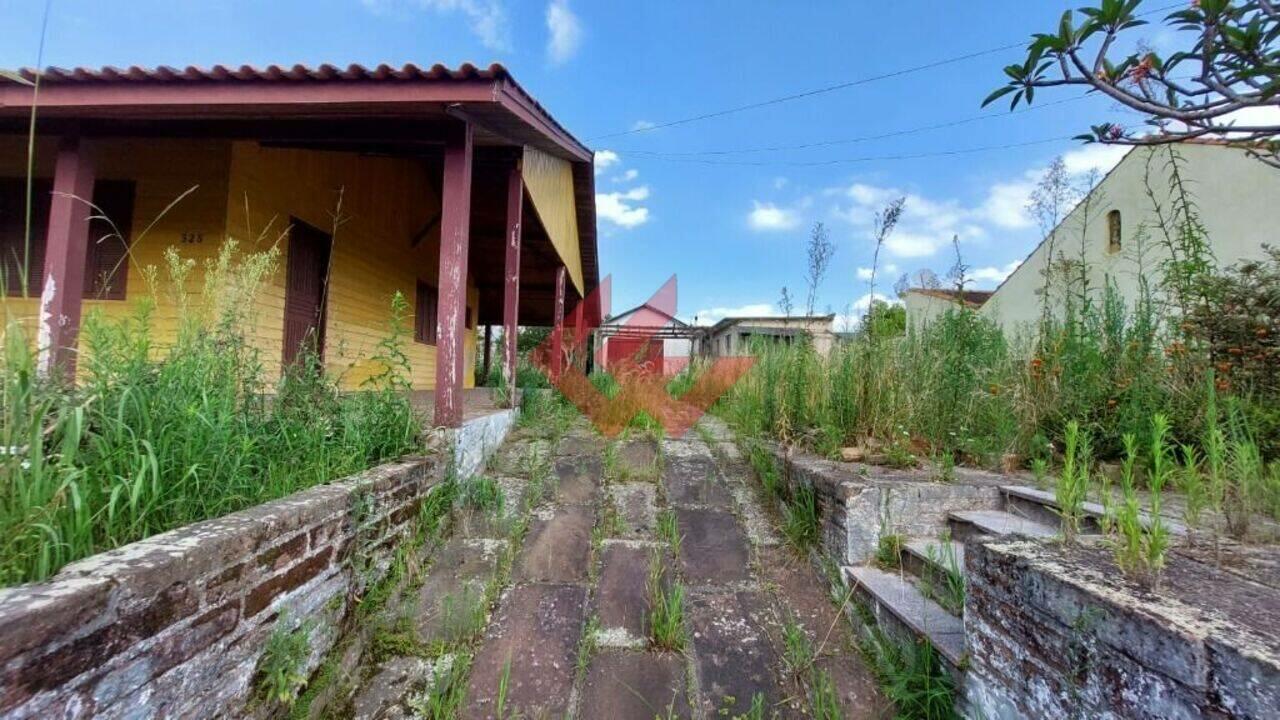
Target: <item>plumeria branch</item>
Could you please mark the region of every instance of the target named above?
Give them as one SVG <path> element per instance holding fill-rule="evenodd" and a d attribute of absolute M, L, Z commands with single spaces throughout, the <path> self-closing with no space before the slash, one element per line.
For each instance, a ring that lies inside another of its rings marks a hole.
<path fill-rule="evenodd" d="M 1149 145 L 1208 138 L 1242 148 L 1267 164 L 1280 168 L 1280 3 L 1275 0 L 1192 0 L 1186 8 L 1167 14 L 1164 25 L 1195 37 L 1191 47 L 1165 57 L 1146 49 L 1113 60 L 1111 56 L 1123 34 L 1149 23 L 1143 17 L 1153 12 L 1138 12 L 1143 0 L 1101 0 L 1099 5 L 1063 13 L 1056 33 L 1034 34 L 1023 63 L 1006 66 L 1007 83 L 990 94 L 983 104 L 1011 95 L 1011 109 L 1021 103 L 1032 104 L 1037 89 L 1074 86 L 1097 92 L 1146 116 L 1145 127 L 1127 128 L 1111 123 L 1095 125 L 1077 139 L 1110 144 Z M 1241 124 L 1234 112 L 1265 106 L 1277 109 L 1277 120 Z"/>

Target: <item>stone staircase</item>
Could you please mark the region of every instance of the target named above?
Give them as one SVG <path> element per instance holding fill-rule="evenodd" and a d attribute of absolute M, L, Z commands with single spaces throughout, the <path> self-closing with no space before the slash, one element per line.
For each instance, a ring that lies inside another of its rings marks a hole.
<path fill-rule="evenodd" d="M 981 538 L 1019 536 L 1036 539 L 1058 536 L 1058 519 L 1053 494 L 1025 486 L 1007 485 L 1000 487 L 1003 509 L 951 511 L 946 517 L 946 523 L 933 537 L 907 537 L 901 541 L 895 567 L 868 565 L 842 567 L 844 578 L 884 632 L 899 639 L 929 641 L 957 682 L 957 687 L 962 687 L 966 653 L 963 611 L 963 591 L 966 543 Z M 1097 533 L 1103 510 L 1100 505 L 1088 503 L 1082 532 Z"/>

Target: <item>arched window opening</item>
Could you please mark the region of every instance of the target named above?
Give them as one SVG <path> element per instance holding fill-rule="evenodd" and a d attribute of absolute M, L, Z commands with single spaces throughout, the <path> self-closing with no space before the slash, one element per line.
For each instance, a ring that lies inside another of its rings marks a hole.
<path fill-rule="evenodd" d="M 1112 210 L 1107 214 L 1108 238 L 1108 253 L 1115 253 L 1121 251 L 1122 241 L 1122 233 L 1121 214 L 1119 210 Z"/>

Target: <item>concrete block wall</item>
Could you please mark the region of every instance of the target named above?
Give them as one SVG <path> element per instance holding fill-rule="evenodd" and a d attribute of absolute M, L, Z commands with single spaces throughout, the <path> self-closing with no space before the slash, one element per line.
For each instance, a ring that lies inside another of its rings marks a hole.
<path fill-rule="evenodd" d="M 411 534 L 420 503 L 443 475 L 443 464 L 432 457 L 386 464 L 349 479 L 309 489 L 244 511 L 170 531 L 69 565 L 44 583 L 0 589 L 0 717 L 16 720 L 27 718 L 148 718 L 240 716 L 248 712 L 258 661 L 273 630 L 282 622 L 292 628 L 307 622 L 311 649 L 306 671 L 313 670 L 336 641 L 351 599 L 386 569 L 399 541 Z"/>

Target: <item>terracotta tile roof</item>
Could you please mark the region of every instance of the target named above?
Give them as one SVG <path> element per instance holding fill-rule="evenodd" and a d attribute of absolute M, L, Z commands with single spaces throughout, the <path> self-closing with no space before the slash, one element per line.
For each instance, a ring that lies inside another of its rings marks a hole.
<path fill-rule="evenodd" d="M 910 288 L 906 291 L 955 302 L 961 294 L 956 290 L 933 288 Z M 994 291 L 987 291 L 965 290 L 963 294 L 966 304 L 977 306 L 984 304 L 994 293 Z"/>
<path fill-rule="evenodd" d="M 193 85 L 223 83 L 261 84 L 266 83 L 291 83 L 295 84 L 342 83 L 458 82 L 477 81 L 504 82 L 560 132 L 579 145 L 579 141 L 561 124 L 526 90 L 520 85 L 503 65 L 494 63 L 482 68 L 467 62 L 453 68 L 437 63 L 425 68 L 411 63 L 396 67 L 383 63 L 371 68 L 358 64 L 352 64 L 342 67 L 326 63 L 316 66 L 297 64 L 287 67 L 273 64 L 261 68 L 248 65 L 234 67 L 218 64 L 208 68 L 160 66 L 149 68 L 134 65 L 124 68 L 106 66 L 98 68 L 84 67 L 65 68 L 51 67 L 40 73 L 31 68 L 20 69 L 15 73 L 28 82 L 35 82 L 38 73 L 42 85 L 95 85 L 118 84 L 141 85 Z"/>
<path fill-rule="evenodd" d="M 454 69 L 438 63 L 426 69 L 410 63 L 398 68 L 383 64 L 371 69 L 355 63 L 343 68 L 327 63 L 314 67 L 298 64 L 288 67 L 274 65 L 258 68 L 248 65 L 233 67 L 215 65 L 207 69 L 194 66 L 175 68 L 170 66 L 117 68 L 109 66 L 98 68 L 49 68 L 39 75 L 41 83 L 186 82 L 223 82 L 232 81 L 255 82 L 356 81 L 406 81 L 411 80 L 444 81 L 512 79 L 510 73 L 500 64 L 492 64 L 483 70 L 467 62 Z M 25 68 L 17 72 L 27 81 L 35 81 L 37 74 L 36 70 Z"/>

